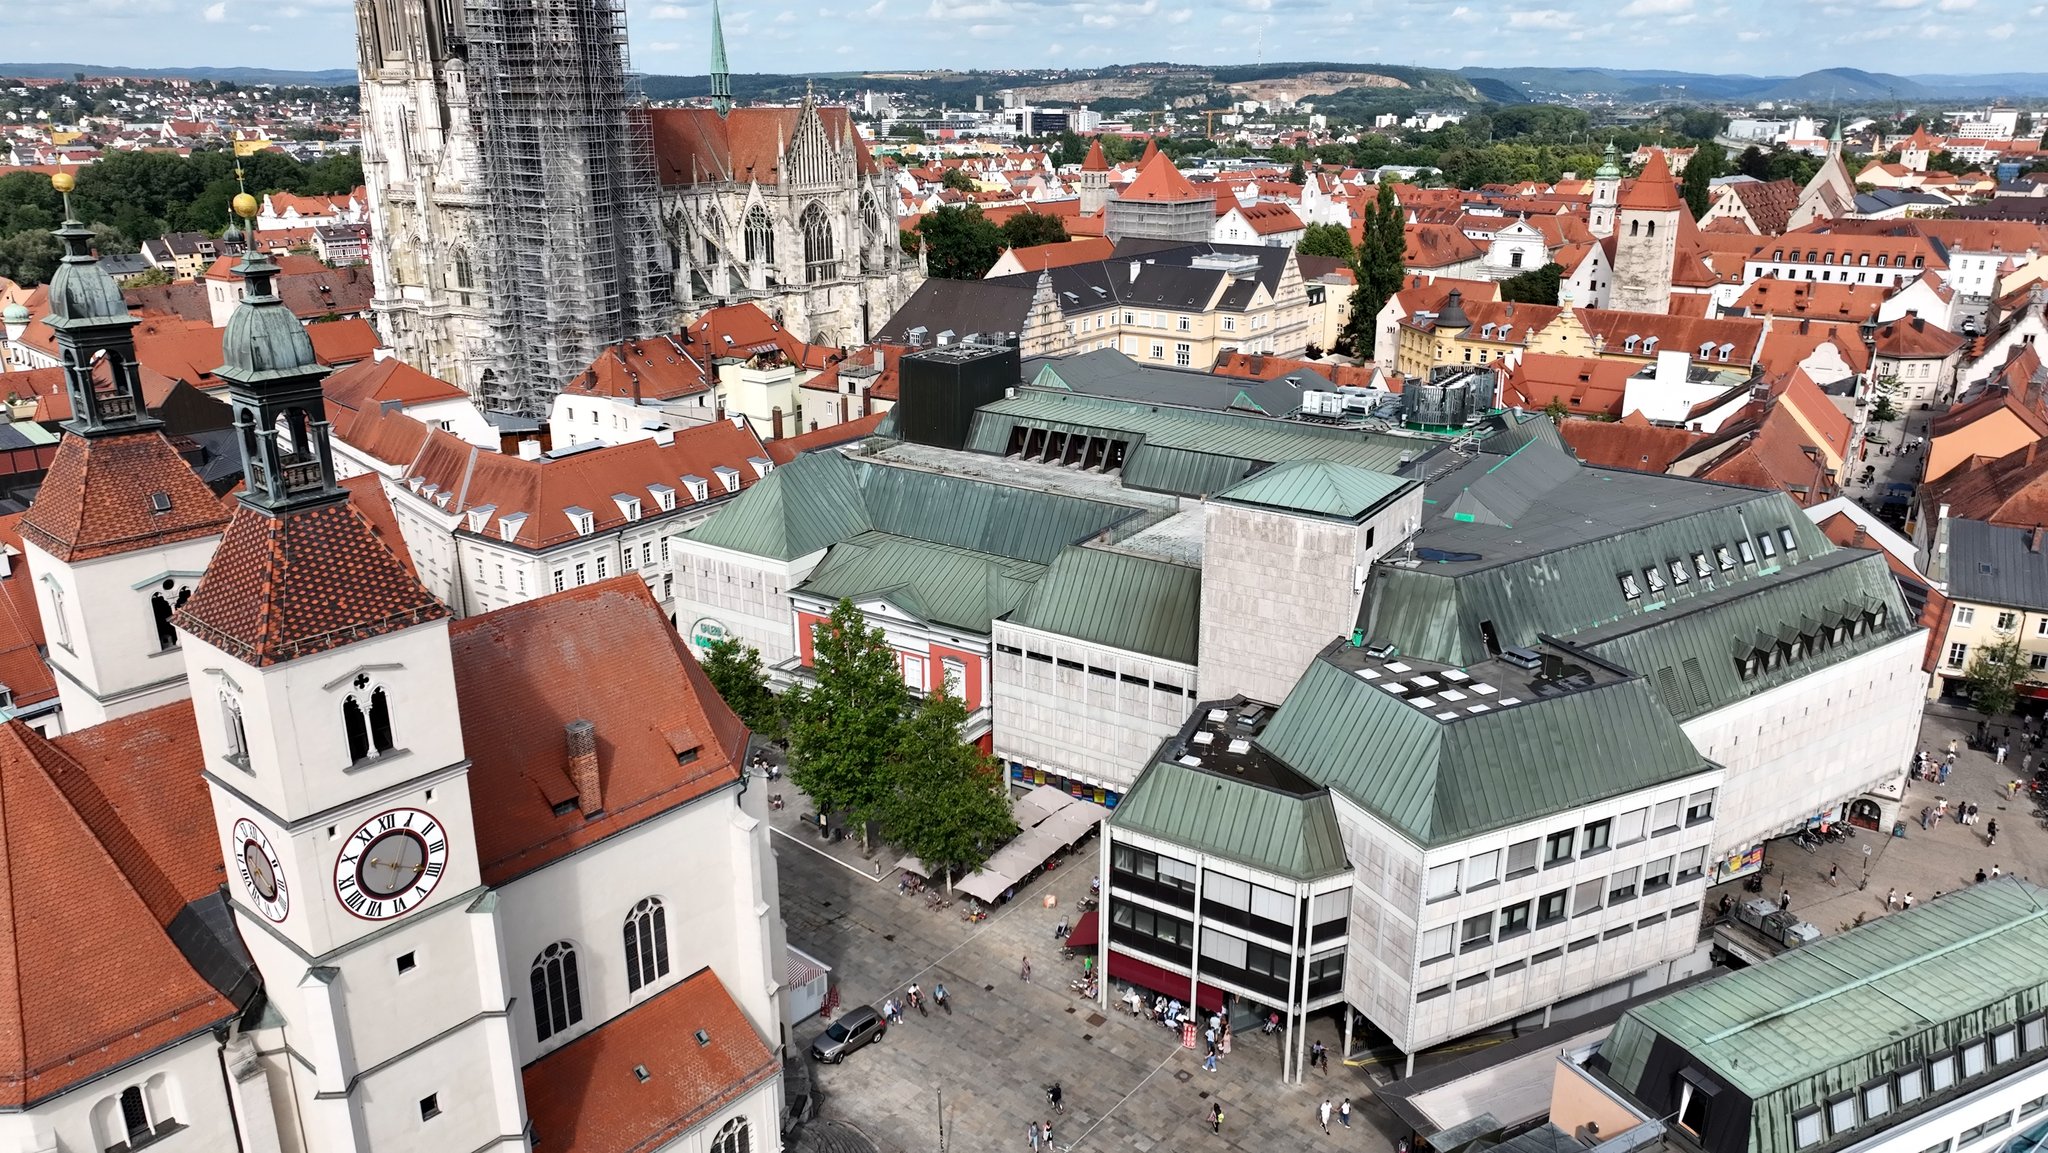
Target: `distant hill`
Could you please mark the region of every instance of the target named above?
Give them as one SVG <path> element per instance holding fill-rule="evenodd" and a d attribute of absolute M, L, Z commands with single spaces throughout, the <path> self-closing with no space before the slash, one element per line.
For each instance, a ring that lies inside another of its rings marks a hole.
<path fill-rule="evenodd" d="M 219 81 L 243 84 L 268 84 L 280 86 L 322 87 L 354 86 L 359 82 L 355 69 L 333 69 L 313 71 L 300 71 L 244 67 L 138 68 L 99 64 L 49 63 L 0 63 L 0 77 L 30 79 L 71 79 L 79 75 L 98 76 L 113 75 L 153 79 L 181 79 Z"/>
<path fill-rule="evenodd" d="M 1597 96 L 1634 101 L 1693 99 L 1725 101 L 1855 102 L 2048 96 L 2048 73 L 1901 76 L 1834 67 L 1791 77 L 1706 74 L 1666 71 L 1593 68 L 1466 68 L 1459 71 L 1476 85 L 1486 80 L 1510 87 L 1526 100 Z"/>

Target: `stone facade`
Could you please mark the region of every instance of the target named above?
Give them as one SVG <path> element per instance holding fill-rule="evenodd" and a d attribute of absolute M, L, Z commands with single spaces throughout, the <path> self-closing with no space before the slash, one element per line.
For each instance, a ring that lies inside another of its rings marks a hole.
<path fill-rule="evenodd" d="M 1001 758 L 1071 779 L 1081 779 L 1118 793 L 1125 792 L 1159 746 L 1179 729 L 1195 704 L 1195 670 L 1192 666 L 999 620 L 993 623 L 994 752 Z M 1115 676 L 1090 675 L 1085 668 L 1107 669 Z M 1079 670 L 1060 665 L 1061 661 L 1082 665 Z"/>
<path fill-rule="evenodd" d="M 1668 307 L 1671 293 L 1673 265 L 1680 213 L 1675 211 L 1621 207 L 1616 221 L 1613 281 L 1609 304 L 1613 310 L 1664 314 Z"/>

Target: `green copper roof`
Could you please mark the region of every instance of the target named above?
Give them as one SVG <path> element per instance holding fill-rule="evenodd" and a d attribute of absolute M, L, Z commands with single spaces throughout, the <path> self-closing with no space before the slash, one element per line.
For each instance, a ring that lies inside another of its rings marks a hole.
<path fill-rule="evenodd" d="M 1022 625 L 1190 665 L 1197 661 L 1200 602 L 1200 569 L 1190 566 L 1096 548 L 1070 547 L 1060 552 L 1024 610 L 1014 619 Z"/>
<path fill-rule="evenodd" d="M 1065 546 L 1087 539 L 1137 512 L 1129 506 L 847 458 L 837 452 L 806 453 L 773 471 L 685 536 L 703 544 L 784 560 L 808 555 L 868 530 L 1043 565 L 1052 561 Z"/>
<path fill-rule="evenodd" d="M 67 220 L 53 234 L 63 242 L 66 251 L 47 288 L 49 313 L 44 322 L 56 329 L 118 325 L 130 325 L 134 322 L 119 286 L 98 262 L 91 249 L 92 232 L 70 215 L 70 203 L 68 193 L 64 199 Z"/>
<path fill-rule="evenodd" d="M 1419 483 L 1386 473 L 1322 460 L 1302 460 L 1281 462 L 1216 494 L 1216 499 L 1355 522 L 1376 510 L 1399 493 Z"/>
<path fill-rule="evenodd" d="M 1614 143 L 1610 140 L 1603 152 L 1603 161 L 1595 173 L 1596 179 L 1618 179 L 1621 174 L 1618 162 L 1618 152 Z"/>
<path fill-rule="evenodd" d="M 235 269 L 245 280 L 244 296 L 232 313 L 222 338 L 223 365 L 218 375 L 232 382 L 249 383 L 323 375 L 328 371 L 319 362 L 304 324 L 283 304 L 274 284 L 280 269 L 252 242 Z"/>
<path fill-rule="evenodd" d="M 1341 641 L 1312 663 L 1257 742 L 1299 774 L 1349 797 L 1427 847 L 1699 773 L 1707 764 L 1641 678 L 1629 678 L 1444 722 L 1332 662 Z"/>
<path fill-rule="evenodd" d="M 1261 465 L 1293 460 L 1322 460 L 1388 474 L 1436 446 L 1426 440 L 1273 419 L 1251 413 L 1181 408 L 1030 388 L 979 409 L 972 419 L 966 449 L 1000 456 L 1011 451 L 1012 433 L 1021 428 L 1091 435 L 1127 442 L 1123 479 L 1126 486 L 1187 496 L 1208 496 L 1245 477 Z"/>
<path fill-rule="evenodd" d="M 1294 796 L 1164 760 L 1149 765 L 1118 805 L 1110 820 L 1117 828 L 1153 835 L 1197 848 L 1210 854 L 1295 879 L 1311 880 L 1342 873 L 1349 867 L 1329 793 Z"/>
<path fill-rule="evenodd" d="M 1751 1101 L 1747 1147 L 1750 1153 L 1793 1153 L 1793 1116 L 1937 1055 L 2001 1031 L 2048 1005 L 2048 892 L 2012 877 L 1959 889 L 1924 903 L 1632 1009 L 1618 1023 L 1601 1048 L 1613 1080 L 1648 1104 L 1661 1102 L 1670 1073 L 1648 1075 L 1653 1046 L 1662 1038 Z M 1896 1110 L 1829 1143 L 1840 1147 L 1902 1121 L 1908 1111 Z M 2010 1060 L 1962 1082 L 1965 1090 L 2008 1076 L 2016 1067 Z M 1914 1110 L 1948 1104 L 1953 1093 L 1924 1096 Z"/>
<path fill-rule="evenodd" d="M 796 590 L 832 600 L 880 597 L 926 622 L 982 633 L 989 631 L 991 620 L 1009 613 L 1022 604 L 1045 571 L 1044 565 L 872 531 L 833 545 L 820 565 Z"/>
<path fill-rule="evenodd" d="M 712 56 L 710 69 L 711 93 L 715 110 L 722 116 L 729 112 L 732 105 L 729 69 L 718 0 L 712 0 Z"/>

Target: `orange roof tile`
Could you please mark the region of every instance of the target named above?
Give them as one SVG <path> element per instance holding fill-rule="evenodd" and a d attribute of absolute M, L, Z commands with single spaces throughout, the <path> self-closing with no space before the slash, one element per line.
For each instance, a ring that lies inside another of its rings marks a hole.
<path fill-rule="evenodd" d="M 1477 259 L 1481 254 L 1479 247 L 1454 224 L 1415 223 L 1406 226 L 1404 233 L 1405 247 L 1402 264 L 1411 270 L 1448 267 Z"/>
<path fill-rule="evenodd" d="M 872 436 L 887 412 L 875 412 L 862 417 L 836 425 L 826 426 L 798 436 L 764 442 L 764 449 L 778 467 L 786 464 L 802 453 L 849 443 Z"/>
<path fill-rule="evenodd" d="M 1620 417 L 1627 382 L 1638 367 L 1625 361 L 1540 354 L 1524 355 L 1502 383 L 1502 402 L 1527 408 L 1544 409 L 1554 402 L 1563 404 L 1569 413 Z"/>
<path fill-rule="evenodd" d="M 1635 179 L 1624 184 L 1617 200 L 1618 207 L 1624 210 L 1653 211 L 1677 211 L 1683 205 L 1662 150 L 1656 150 L 1651 152 L 1640 173 Z"/>
<path fill-rule="evenodd" d="M 33 579 L 22 550 L 19 525 L 22 514 L 0 515 L 0 546 L 12 551 L 4 577 L 0 577 L 0 684 L 7 688 L 17 709 L 54 699 L 57 691 L 53 675 L 41 653 L 45 638 L 39 609 L 35 599 Z"/>
<path fill-rule="evenodd" d="M 353 413 L 389 402 L 408 406 L 436 401 L 465 399 L 468 394 L 458 386 L 427 374 L 394 357 L 358 361 L 330 374 L 322 381 L 323 394 L 328 404 Z"/>
<path fill-rule="evenodd" d="M 1920 504 L 1930 511 L 1947 504 L 1952 517 L 2022 528 L 2048 523 L 2048 451 L 2039 440 L 1995 459 L 1974 458 L 1921 488 Z"/>
<path fill-rule="evenodd" d="M 1119 200 L 1161 203 L 1176 203 L 1216 199 L 1214 191 L 1200 192 L 1179 171 L 1170 159 L 1148 147 L 1149 160 L 1142 163 L 1138 177 L 1116 194 Z"/>
<path fill-rule="evenodd" d="M 1114 248 L 1114 244 L 1105 238 L 1085 237 L 1066 241 L 1005 250 L 1012 255 L 1023 271 L 1033 272 L 1108 259 Z"/>
<path fill-rule="evenodd" d="M 1914 316 L 1893 321 L 1879 327 L 1876 334 L 1876 353 L 1881 356 L 1905 359 L 1941 359 L 1956 353 L 1964 343 L 1964 338 L 1927 322 L 1924 318 Z"/>
<path fill-rule="evenodd" d="M 777 184 L 781 177 L 779 162 L 798 125 L 801 107 L 737 107 L 722 116 L 710 107 L 653 108 L 650 123 L 657 170 L 661 184 L 669 186 L 722 182 Z M 860 173 L 874 173 L 878 169 L 863 140 L 853 129 L 848 108 L 819 106 L 815 109 L 829 139 L 850 141 Z"/>
<path fill-rule="evenodd" d="M 713 971 L 706 968 L 527 1066 L 522 1074 L 535 1145 L 563 1153 L 635 1153 L 660 1147 L 779 1074 L 780 1065 Z M 711 1039 L 702 1045 L 688 1039 L 701 1032 Z"/>
<path fill-rule="evenodd" d="M 415 459 L 428 438 L 429 428 L 417 419 L 400 412 L 386 412 L 379 406 L 366 406 L 352 413 L 329 402 L 328 410 L 336 434 L 347 445 L 389 466 L 403 466 Z"/>
<path fill-rule="evenodd" d="M 350 503 L 370 526 L 371 534 L 389 549 L 409 574 L 418 575 L 408 546 L 391 505 L 381 477 L 373 473 L 365 473 L 338 482 L 350 495 Z"/>
<path fill-rule="evenodd" d="M 1370 387 L 1377 374 L 1376 366 L 1331 364 L 1299 359 L 1244 352 L 1232 349 L 1220 352 L 1212 371 L 1214 375 L 1256 380 L 1273 380 L 1299 370 L 1305 370 L 1330 379 L 1337 386 Z"/>
<path fill-rule="evenodd" d="M 1727 451 L 1694 474 L 1701 479 L 1786 492 L 1803 507 L 1815 504 L 1839 494 L 1839 478 L 1829 476 L 1826 465 L 1816 452 L 1809 452 L 1810 439 L 1791 413 L 1774 407 L 1754 430 L 1732 440 Z"/>
<path fill-rule="evenodd" d="M 456 621 L 450 632 L 464 740 L 473 762 L 470 781 L 480 865 L 485 883 L 496 886 L 739 780 L 748 732 L 722 701 L 638 574 L 630 574 Z M 555 803 L 578 795 L 568 773 L 565 726 L 580 719 L 593 723 L 598 751 L 602 812 L 556 814 Z"/>
<path fill-rule="evenodd" d="M 177 613 L 177 625 L 250 665 L 267 666 L 449 616 L 448 609 L 426 591 L 388 547 L 378 541 L 366 517 L 344 501 L 272 517 L 248 505 L 237 510 L 195 593 Z"/>
<path fill-rule="evenodd" d="M 1772 322 L 1757 358 L 1766 375 L 1773 378 L 1789 375 L 1823 345 L 1832 345 L 1842 360 L 1852 371 L 1860 373 L 1868 369 L 1870 360 L 1869 351 L 1862 341 L 1858 325 L 1845 323 L 1830 323 L 1802 319 L 1796 322 Z"/>
<path fill-rule="evenodd" d="M 371 358 L 381 341 L 374 327 L 368 320 L 357 316 L 343 319 L 309 324 L 307 329 L 317 360 L 323 365 L 342 366 Z"/>
<path fill-rule="evenodd" d="M 1656 425 L 1639 411 L 1628 414 L 1617 421 L 1567 420 L 1560 423 L 1559 430 L 1565 442 L 1581 460 L 1590 465 L 1656 473 L 1667 472 L 1672 463 L 1704 438 L 1703 434 L 1680 428 Z"/>
<path fill-rule="evenodd" d="M 1754 316 L 1771 316 L 1861 323 L 1873 318 L 1891 290 L 1873 285 L 1855 285 L 1783 279 L 1767 276 L 1758 279 L 1745 288 L 1732 306 Z"/>
<path fill-rule="evenodd" d="M 212 492 L 160 432 L 154 430 L 93 438 L 65 435 L 21 527 L 23 537 L 59 560 L 69 563 L 111 555 L 146 545 L 155 546 L 221 533 L 229 521 Z M 166 497 L 170 508 L 157 513 L 153 503 L 158 493 Z"/>
<path fill-rule="evenodd" d="M 1082 171 L 1108 171 L 1108 165 L 1099 137 L 1091 140 L 1090 147 L 1082 166 Z"/>

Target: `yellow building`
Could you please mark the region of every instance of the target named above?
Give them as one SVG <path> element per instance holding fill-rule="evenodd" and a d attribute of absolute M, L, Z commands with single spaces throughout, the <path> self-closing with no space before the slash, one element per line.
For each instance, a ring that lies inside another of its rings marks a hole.
<path fill-rule="evenodd" d="M 1684 352 L 1698 363 L 1746 368 L 1758 361 L 1766 331 L 1764 321 L 1746 318 L 1706 318 L 1497 301 L 1465 301 L 1461 292 L 1453 292 L 1439 312 L 1420 312 L 1399 322 L 1395 369 L 1407 376 L 1424 376 L 1434 367 L 1487 365 L 1529 353 L 1653 364 L 1660 352 Z"/>

